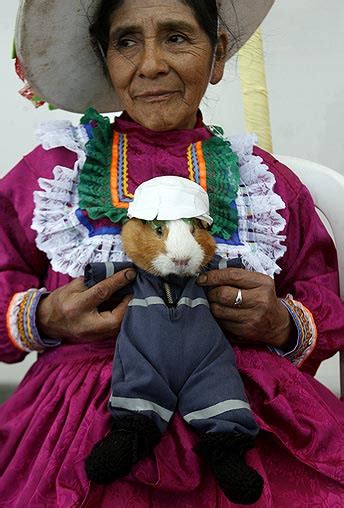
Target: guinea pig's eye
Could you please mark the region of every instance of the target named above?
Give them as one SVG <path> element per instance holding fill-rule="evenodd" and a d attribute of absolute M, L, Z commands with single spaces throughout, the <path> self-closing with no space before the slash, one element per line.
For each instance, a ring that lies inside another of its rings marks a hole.
<path fill-rule="evenodd" d="M 210 228 L 209 227 L 206 222 L 204 222 L 201 220 L 197 220 L 197 226 L 198 228 L 206 230 Z"/>
<path fill-rule="evenodd" d="M 157 235 L 157 236 L 161 237 L 163 234 L 163 230 L 162 226 L 159 226 L 155 228 L 155 232 Z"/>

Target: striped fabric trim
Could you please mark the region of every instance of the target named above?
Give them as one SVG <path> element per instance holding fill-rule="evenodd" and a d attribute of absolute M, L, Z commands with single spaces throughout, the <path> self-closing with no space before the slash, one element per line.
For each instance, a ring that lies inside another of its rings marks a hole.
<path fill-rule="evenodd" d="M 207 193 L 207 184 L 206 171 L 206 167 L 202 146 L 202 142 L 200 141 L 196 143 L 195 144 L 195 150 L 197 158 L 198 163 L 199 177 L 199 183 Z"/>
<path fill-rule="evenodd" d="M 105 262 L 106 278 L 108 278 L 115 274 L 114 266 L 114 263 L 112 262 Z"/>
<path fill-rule="evenodd" d="M 202 147 L 202 142 L 197 142 L 189 145 L 187 149 L 187 161 L 189 177 L 190 180 L 195 182 L 200 185 L 207 191 L 206 178 L 206 171 L 204 157 Z"/>
<path fill-rule="evenodd" d="M 179 300 L 177 305 L 179 306 L 181 305 L 185 305 L 191 308 L 193 308 L 200 305 L 204 305 L 208 307 L 209 307 L 209 304 L 207 300 L 203 298 L 199 298 L 193 299 L 186 297 L 184 297 Z"/>
<path fill-rule="evenodd" d="M 49 343 L 44 343 L 38 332 L 36 325 L 36 312 L 37 306 L 42 296 L 46 292 L 46 288 L 38 289 L 33 288 L 23 292 L 14 294 L 9 304 L 6 316 L 6 323 L 9 340 L 15 348 L 22 352 L 28 353 L 34 351 L 42 352 L 46 346 L 51 346 L 59 345 L 59 341 L 47 339 Z"/>
<path fill-rule="evenodd" d="M 163 299 L 155 296 L 151 296 L 144 299 L 140 299 L 136 298 L 132 299 L 129 303 L 128 306 L 148 307 L 152 305 L 166 305 Z M 193 299 L 187 297 L 183 297 L 178 301 L 177 306 L 185 305 L 191 308 L 201 305 L 203 305 L 209 308 L 209 304 L 207 300 L 203 298 L 199 298 Z"/>
<path fill-rule="evenodd" d="M 316 325 L 311 311 L 301 303 L 293 299 L 292 295 L 288 294 L 286 298 L 279 301 L 286 307 L 292 318 L 296 327 L 298 335 L 295 347 L 290 351 L 286 352 L 279 349 L 280 348 L 269 347 L 270 351 L 274 352 L 284 357 L 293 363 L 296 367 L 300 368 L 316 347 L 318 334 Z"/>
<path fill-rule="evenodd" d="M 26 292 L 23 292 L 14 294 L 9 304 L 6 315 L 6 325 L 8 337 L 13 346 L 17 349 L 22 352 L 30 352 L 30 350 L 24 345 L 20 339 L 20 333 L 18 329 L 17 323 L 17 319 L 21 306 L 21 304 L 24 300 Z"/>
<path fill-rule="evenodd" d="M 135 298 L 133 299 L 129 302 L 128 306 L 132 306 L 147 307 L 151 305 L 165 305 L 165 304 L 164 300 L 159 297 L 151 296 L 153 297 L 148 297 L 144 299 L 139 299 Z"/>
<path fill-rule="evenodd" d="M 188 423 L 194 420 L 208 419 L 219 415 L 229 411 L 238 410 L 250 410 L 250 406 L 247 402 L 240 400 L 235 399 L 231 399 L 216 404 L 207 408 L 189 413 L 183 416 L 183 419 Z"/>
<path fill-rule="evenodd" d="M 122 409 L 126 409 L 132 411 L 136 411 L 140 412 L 145 411 L 152 411 L 159 415 L 161 419 L 167 422 L 172 418 L 173 412 L 153 402 L 144 399 L 136 398 L 117 397 L 113 395 L 110 398 L 110 403 L 111 407 Z"/>
<path fill-rule="evenodd" d="M 115 208 L 128 208 L 129 203 L 132 199 L 132 195 L 124 196 L 124 189 L 127 189 L 127 137 L 125 134 L 121 134 L 115 131 L 114 134 L 112 148 L 112 156 L 110 172 L 110 182 L 112 203 Z"/>
<path fill-rule="evenodd" d="M 218 269 L 226 269 L 227 267 L 227 260 L 225 258 L 221 258 L 218 265 Z"/>
<path fill-rule="evenodd" d="M 187 161 L 189 177 L 190 180 L 195 182 L 199 184 L 199 174 L 198 163 L 195 154 L 194 145 L 190 144 L 187 149 Z"/>

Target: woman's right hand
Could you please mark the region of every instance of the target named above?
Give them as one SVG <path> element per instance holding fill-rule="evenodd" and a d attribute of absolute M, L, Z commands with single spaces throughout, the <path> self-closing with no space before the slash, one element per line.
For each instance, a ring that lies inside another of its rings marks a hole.
<path fill-rule="evenodd" d="M 81 342 L 85 343 L 97 341 L 117 336 L 128 304 L 132 297 L 128 295 L 112 310 L 102 311 L 98 308 L 107 301 L 119 290 L 132 282 L 136 276 L 135 270 L 127 269 L 121 271 L 97 284 L 88 290 L 84 284 L 83 278 L 79 278 L 64 286 L 55 290 L 46 297 L 41 299 L 36 312 L 36 322 L 39 332 L 48 337 L 58 339 L 64 342 L 75 343 Z"/>

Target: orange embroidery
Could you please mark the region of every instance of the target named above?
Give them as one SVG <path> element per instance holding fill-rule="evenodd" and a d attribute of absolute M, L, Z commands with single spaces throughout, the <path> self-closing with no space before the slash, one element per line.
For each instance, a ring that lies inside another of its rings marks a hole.
<path fill-rule="evenodd" d="M 112 157 L 110 173 L 110 185 L 111 191 L 112 203 L 115 208 L 128 208 L 129 203 L 120 201 L 118 185 L 119 183 L 119 177 L 118 173 L 119 163 L 119 153 L 120 137 L 120 133 L 115 131 L 114 133 L 112 149 Z"/>

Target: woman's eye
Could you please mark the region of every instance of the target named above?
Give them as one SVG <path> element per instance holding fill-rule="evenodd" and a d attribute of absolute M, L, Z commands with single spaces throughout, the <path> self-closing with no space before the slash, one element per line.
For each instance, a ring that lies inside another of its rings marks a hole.
<path fill-rule="evenodd" d="M 117 46 L 120 48 L 130 48 L 134 46 L 135 45 L 135 41 L 131 39 L 125 38 L 123 38 L 117 41 Z"/>
<path fill-rule="evenodd" d="M 156 232 L 157 236 L 161 237 L 163 234 L 163 228 L 160 226 L 158 226 L 155 230 L 155 234 Z"/>
<path fill-rule="evenodd" d="M 185 41 L 187 39 L 182 35 L 178 34 L 174 34 L 169 37 L 169 41 L 173 43 L 181 43 Z"/>

